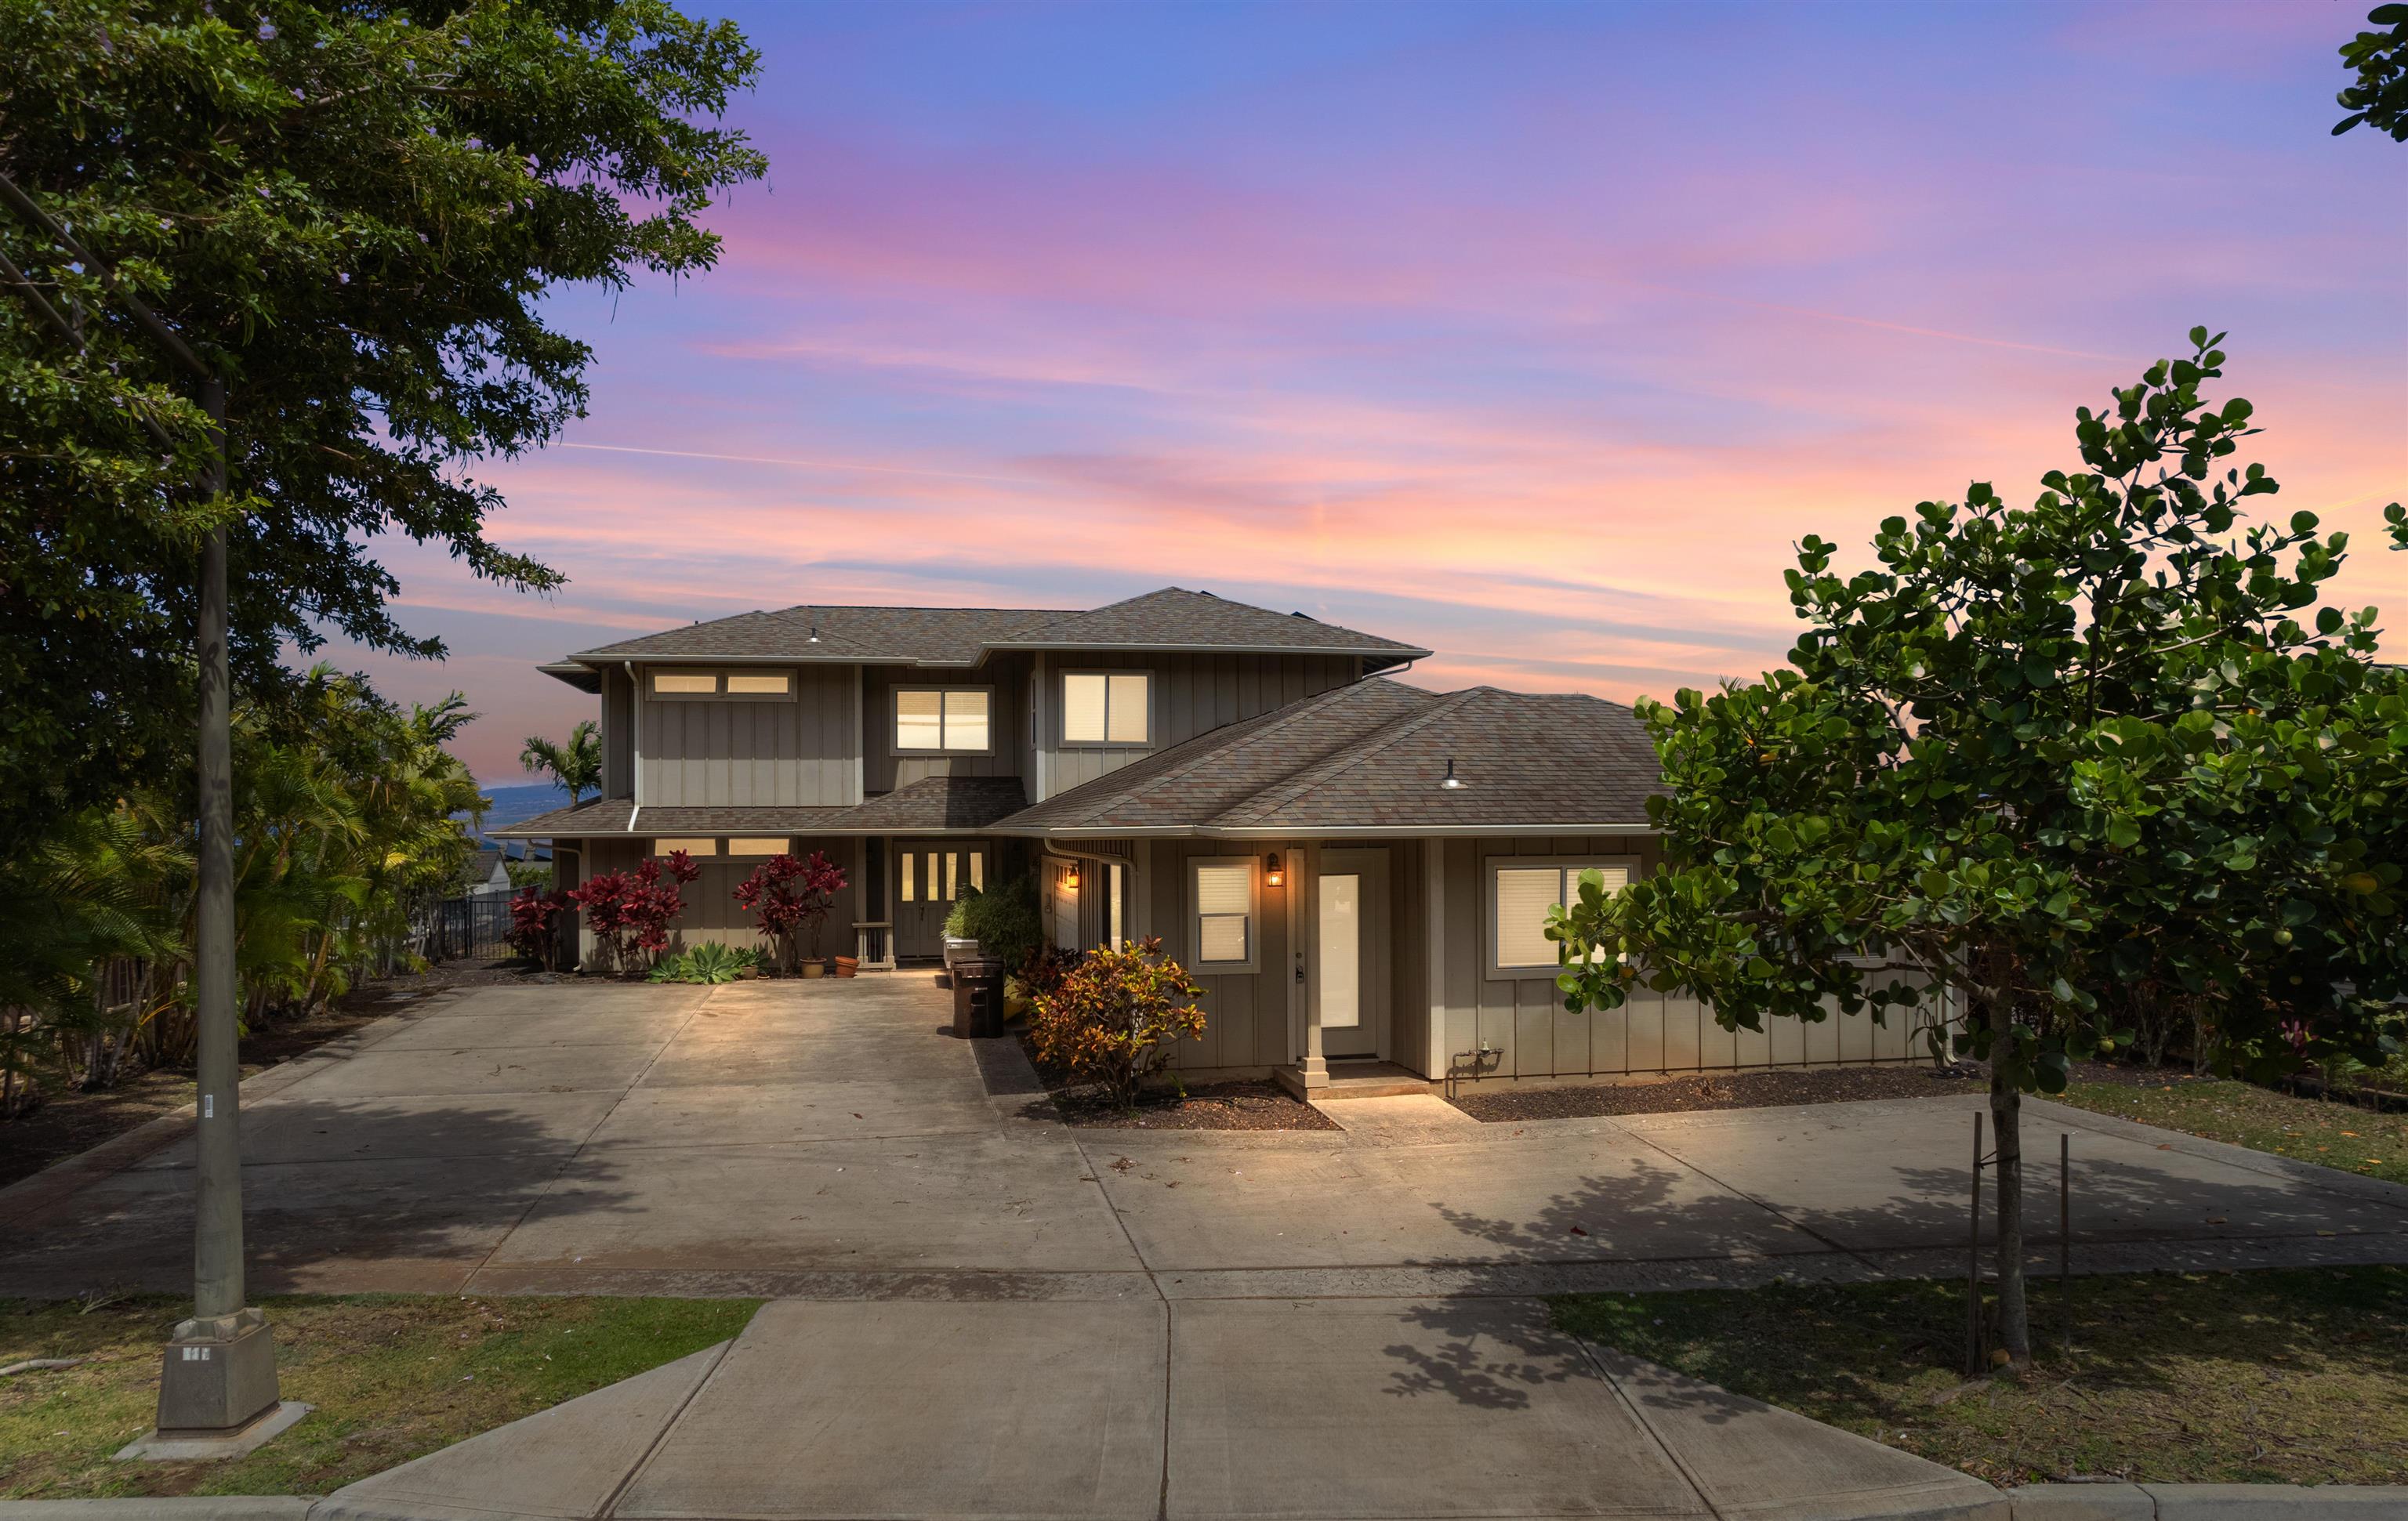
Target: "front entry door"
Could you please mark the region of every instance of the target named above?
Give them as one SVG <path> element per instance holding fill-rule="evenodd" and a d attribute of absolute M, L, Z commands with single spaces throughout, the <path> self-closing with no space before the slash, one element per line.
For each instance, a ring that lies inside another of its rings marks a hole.
<path fill-rule="evenodd" d="M 954 903 L 968 888 L 982 890 L 986 888 L 986 852 L 982 845 L 959 839 L 898 843 L 895 848 L 893 881 L 895 885 L 895 953 L 898 959 L 933 959 L 942 955 L 943 924 Z"/>
<path fill-rule="evenodd" d="M 1324 849 L 1315 892 L 1319 950 L 1319 999 L 1325 1059 L 1377 1058 L 1385 1045 L 1389 998 L 1388 896 L 1388 854 L 1384 848 Z"/>

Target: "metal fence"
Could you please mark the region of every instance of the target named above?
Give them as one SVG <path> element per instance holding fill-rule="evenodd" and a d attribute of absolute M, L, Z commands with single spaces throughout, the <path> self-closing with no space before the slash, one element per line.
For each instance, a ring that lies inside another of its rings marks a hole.
<path fill-rule="evenodd" d="M 498 893 L 450 898 L 436 903 L 423 954 L 431 961 L 463 959 L 494 959 L 508 953 L 512 919 L 509 896 Z"/>

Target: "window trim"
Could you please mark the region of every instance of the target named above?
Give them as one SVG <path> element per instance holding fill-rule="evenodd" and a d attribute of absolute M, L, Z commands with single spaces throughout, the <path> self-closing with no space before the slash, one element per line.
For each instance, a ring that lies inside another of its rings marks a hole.
<path fill-rule="evenodd" d="M 1056 697 L 1054 724 L 1056 747 L 1067 750 L 1150 750 L 1157 747 L 1156 737 L 1159 732 L 1159 675 L 1153 667 L 1066 667 L 1059 670 L 1053 692 Z M 1070 740 L 1067 735 L 1067 680 L 1073 675 L 1093 675 L 1106 678 L 1107 705 L 1104 732 L 1111 733 L 1110 678 L 1113 676 L 1143 676 L 1147 682 L 1146 715 L 1146 739 L 1142 742 L 1129 742 Z"/>
<path fill-rule="evenodd" d="M 887 754 L 896 758 L 933 759 L 991 757 L 996 754 L 997 708 L 995 686 L 973 684 L 901 683 L 890 687 L 887 706 Z M 978 691 L 987 698 L 987 744 L 982 749 L 942 747 L 943 718 L 942 693 Z M 902 746 L 899 733 L 899 697 L 908 692 L 931 692 L 939 694 L 939 747 L 930 748 Z"/>
<path fill-rule="evenodd" d="M 1261 972 L 1264 929 L 1260 856 L 1250 855 L 1189 856 L 1185 868 L 1184 930 L 1186 938 L 1187 970 L 1196 976 L 1248 975 Z M 1202 933 L 1198 882 L 1200 869 L 1210 866 L 1238 866 L 1246 869 L 1248 887 L 1247 958 L 1241 962 L 1203 960 L 1201 954 Z"/>
<path fill-rule="evenodd" d="M 1560 962 L 1529 966 L 1506 966 L 1501 963 L 1498 896 L 1498 874 L 1505 870 L 1622 868 L 1630 881 L 1641 875 L 1641 858 L 1633 854 L 1597 854 L 1532 856 L 1493 855 L 1484 858 L 1484 978 L 1490 981 L 1513 981 L 1544 978 L 1551 981 L 1564 970 Z"/>

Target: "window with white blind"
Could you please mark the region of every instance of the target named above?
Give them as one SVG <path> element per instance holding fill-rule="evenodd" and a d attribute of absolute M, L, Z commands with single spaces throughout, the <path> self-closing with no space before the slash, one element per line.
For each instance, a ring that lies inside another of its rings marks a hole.
<path fill-rule="evenodd" d="M 992 752 L 992 690 L 986 688 L 899 688 L 895 689 L 894 749 L 898 753 L 947 753 L 983 754 Z"/>
<path fill-rule="evenodd" d="M 1062 742 L 1067 745 L 1149 746 L 1151 742 L 1151 675 L 1144 672 L 1067 672 L 1063 675 Z"/>
<path fill-rule="evenodd" d="M 1560 859 L 1496 858 L 1489 864 L 1489 972 L 1493 977 L 1555 976 L 1560 969 L 1558 945 L 1544 934 L 1550 909 L 1572 900 L 1584 872 L 1598 871 L 1608 893 L 1617 890 L 1628 883 L 1634 863 L 1629 858 Z"/>
<path fill-rule="evenodd" d="M 1259 911 L 1254 858 L 1250 857 L 1199 858 L 1190 862 L 1190 970 L 1204 974 L 1243 974 L 1258 970 Z"/>
<path fill-rule="evenodd" d="M 782 837 L 731 837 L 727 842 L 727 854 L 731 857 L 772 857 L 788 853 L 790 841 Z"/>
<path fill-rule="evenodd" d="M 690 857 L 712 857 L 719 853 L 718 841 L 714 838 L 675 838 L 665 837 L 653 839 L 652 855 L 665 858 L 682 850 Z"/>

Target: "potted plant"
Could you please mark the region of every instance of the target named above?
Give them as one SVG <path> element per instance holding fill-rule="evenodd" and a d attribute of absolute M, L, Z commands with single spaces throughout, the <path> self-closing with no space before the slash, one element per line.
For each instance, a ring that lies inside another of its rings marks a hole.
<path fill-rule="evenodd" d="M 781 853 L 762 863 L 736 890 L 738 905 L 753 915 L 755 925 L 775 948 L 778 965 L 784 970 L 799 970 L 804 977 L 824 976 L 828 966 L 820 950 L 820 934 L 838 891 L 849 884 L 845 874 L 822 852 L 814 851 L 807 860 Z M 811 954 L 796 961 L 797 944 L 808 937 Z"/>

